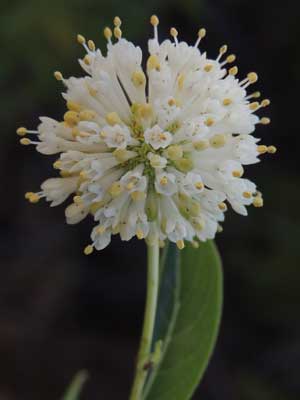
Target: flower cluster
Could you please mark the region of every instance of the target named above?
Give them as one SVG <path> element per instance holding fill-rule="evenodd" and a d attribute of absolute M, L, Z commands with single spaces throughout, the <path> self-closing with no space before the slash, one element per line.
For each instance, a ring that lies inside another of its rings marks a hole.
<path fill-rule="evenodd" d="M 221 226 L 228 203 L 237 213 L 247 215 L 246 206 L 262 207 L 263 200 L 254 183 L 242 177 L 244 172 L 243 165 L 257 163 L 259 154 L 276 152 L 275 146 L 257 145 L 259 140 L 252 136 L 256 124 L 267 124 L 271 121 L 265 117 L 259 118 L 254 112 L 270 104 L 268 99 L 258 102 L 259 92 L 247 93 L 246 89 L 258 79 L 256 73 L 251 72 L 242 80 L 237 79 L 238 67 L 229 65 L 235 61 L 235 54 L 227 55 L 227 45 L 222 46 L 216 59 L 211 59 L 197 47 L 206 34 L 205 29 L 200 29 L 196 43 L 191 46 L 178 39 L 178 31 L 173 27 L 170 32 L 172 40 L 158 41 L 158 17 L 151 16 L 155 36 L 148 42 L 149 52 L 144 73 L 142 66 L 142 50 L 122 37 L 120 17 L 114 18 L 114 29 L 105 28 L 104 33 L 108 43 L 106 56 L 93 43 L 78 34 L 78 41 L 87 52 L 79 62 L 87 76 L 65 79 L 59 71 L 54 75 L 66 88 L 63 94 L 68 109 L 61 122 L 43 116 L 36 132 L 22 127 L 17 130 L 18 135 L 36 135 L 37 140 L 21 139 L 22 145 L 34 144 L 41 154 L 60 154 L 53 167 L 60 171 L 60 177 L 47 179 L 41 186 L 41 191 L 26 193 L 25 197 L 33 204 L 43 197 L 54 206 L 59 205 L 73 194 L 73 201 L 65 210 L 67 224 L 76 224 L 91 213 L 96 223 L 91 234 L 92 243 L 85 248 L 85 254 L 105 248 L 110 242 L 112 234 L 120 234 L 122 240 L 130 240 L 133 236 L 150 241 L 169 239 L 183 249 L 185 240 L 195 244 L 213 238 Z"/>

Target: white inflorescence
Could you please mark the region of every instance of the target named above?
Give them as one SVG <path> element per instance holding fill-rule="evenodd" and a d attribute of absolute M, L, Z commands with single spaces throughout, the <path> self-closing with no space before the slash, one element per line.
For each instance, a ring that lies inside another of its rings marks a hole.
<path fill-rule="evenodd" d="M 62 81 L 66 88 L 64 95 L 68 109 L 61 122 L 43 116 L 37 131 L 30 131 L 25 128 L 19 128 L 17 133 L 22 136 L 26 134 L 36 135 L 37 140 L 21 139 L 22 145 L 33 144 L 41 154 L 61 154 L 53 166 L 60 171 L 60 177 L 47 179 L 41 186 L 41 192 L 27 192 L 25 196 L 33 204 L 43 197 L 54 206 L 59 205 L 73 194 L 73 201 L 65 210 L 67 224 L 76 224 L 92 213 L 96 224 L 91 233 L 92 243 L 85 248 L 85 254 L 105 248 L 110 242 L 112 234 L 120 234 L 122 240 L 130 240 L 133 236 L 150 242 L 158 238 L 163 243 L 165 239 L 175 242 L 180 249 L 184 247 L 184 240 L 189 241 L 195 246 L 201 241 L 213 238 L 221 226 L 228 202 L 237 213 L 247 215 L 246 206 L 252 204 L 257 207 L 263 206 L 263 200 L 254 183 L 243 178 L 243 165 L 258 163 L 260 154 L 276 152 L 275 146 L 257 145 L 258 139 L 252 136 L 256 124 L 267 124 L 271 121 L 267 117 L 259 118 L 254 114 L 257 110 L 270 104 L 268 99 L 258 102 L 259 92 L 247 94 L 246 89 L 258 80 L 256 73 L 250 72 L 245 79 L 240 80 L 236 77 L 238 69 L 229 65 L 235 61 L 234 54 L 226 56 L 227 46 L 222 46 L 216 59 L 210 59 L 197 48 L 206 33 L 205 29 L 199 29 L 197 42 L 192 46 L 178 39 L 178 33 L 175 27 L 171 29 L 172 40 L 158 41 L 158 18 L 152 15 L 151 22 L 154 28 L 154 38 L 149 40 L 149 56 L 146 63 L 146 73 L 142 67 L 142 50 L 122 37 L 121 21 L 117 16 L 114 20 L 114 31 L 105 27 L 104 34 L 108 42 L 106 57 L 96 48 L 94 42 L 78 35 L 78 41 L 86 49 L 86 55 L 79 62 L 87 76 L 65 79 L 60 72 L 55 72 L 56 79 Z M 117 39 L 113 44 L 112 35 Z"/>

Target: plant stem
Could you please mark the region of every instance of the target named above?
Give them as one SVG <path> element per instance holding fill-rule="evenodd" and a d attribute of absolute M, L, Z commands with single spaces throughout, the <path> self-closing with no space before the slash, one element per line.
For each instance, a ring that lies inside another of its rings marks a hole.
<path fill-rule="evenodd" d="M 147 369 L 147 364 L 149 361 L 151 353 L 151 347 L 154 327 L 156 312 L 158 292 L 159 282 L 159 243 L 157 238 L 154 244 L 148 245 L 147 252 L 147 295 L 145 309 L 143 328 L 137 360 L 136 371 L 134 380 L 130 396 L 130 400 L 141 400 L 142 393 L 148 372 Z"/>

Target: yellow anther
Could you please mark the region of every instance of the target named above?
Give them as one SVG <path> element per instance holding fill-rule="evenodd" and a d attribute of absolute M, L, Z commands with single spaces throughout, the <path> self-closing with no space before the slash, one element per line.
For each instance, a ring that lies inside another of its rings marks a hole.
<path fill-rule="evenodd" d="M 112 36 L 112 32 L 110 28 L 109 27 L 105 27 L 104 32 L 103 30 L 104 36 L 107 40 L 110 40 Z"/>
<path fill-rule="evenodd" d="M 208 117 L 205 122 L 205 125 L 208 126 L 208 127 L 213 125 L 214 123 L 214 122 L 213 118 L 209 117 Z"/>
<path fill-rule="evenodd" d="M 132 190 L 135 186 L 137 182 L 135 180 L 131 180 L 126 186 L 127 191 L 128 190 Z"/>
<path fill-rule="evenodd" d="M 200 182 L 196 182 L 195 185 L 194 185 L 197 190 L 202 190 L 204 188 L 204 184 L 203 183 L 199 181 Z"/>
<path fill-rule="evenodd" d="M 61 81 L 63 80 L 63 76 L 61 72 L 57 71 L 55 71 L 54 74 L 54 76 L 57 81 Z"/>
<path fill-rule="evenodd" d="M 254 110 L 258 109 L 258 108 L 260 104 L 257 102 L 253 102 L 249 104 L 249 108 L 254 111 Z"/>
<path fill-rule="evenodd" d="M 90 121 L 95 119 L 96 117 L 96 113 L 94 111 L 90 110 L 84 110 L 80 112 L 79 113 L 79 119 L 82 121 Z"/>
<path fill-rule="evenodd" d="M 236 178 L 240 178 L 243 174 L 243 171 L 239 170 L 236 170 L 232 171 L 232 176 Z"/>
<path fill-rule="evenodd" d="M 271 118 L 263 117 L 260 119 L 260 123 L 264 125 L 266 125 L 270 124 L 271 120 L 269 119 Z"/>
<path fill-rule="evenodd" d="M 183 150 L 181 146 L 179 145 L 172 145 L 167 148 L 166 153 L 167 157 L 172 160 L 176 160 L 182 158 L 183 154 Z"/>
<path fill-rule="evenodd" d="M 152 117 L 153 113 L 153 109 L 151 104 L 147 103 L 140 106 L 139 111 L 140 117 L 144 119 L 148 119 L 148 118 Z"/>
<path fill-rule="evenodd" d="M 144 86 L 146 82 L 145 74 L 141 71 L 137 71 L 133 72 L 131 79 L 134 85 L 135 86 L 137 87 Z"/>
<path fill-rule="evenodd" d="M 87 245 L 84 249 L 84 253 L 85 255 L 89 255 L 93 253 L 94 249 L 95 248 L 91 245 Z"/>
<path fill-rule="evenodd" d="M 228 46 L 227 45 L 223 45 L 219 50 L 219 53 L 222 54 L 226 53 L 228 49 Z"/>
<path fill-rule="evenodd" d="M 71 111 L 79 112 L 81 109 L 81 105 L 75 102 L 71 101 L 68 100 L 67 103 L 67 108 Z"/>
<path fill-rule="evenodd" d="M 158 57 L 155 55 L 150 55 L 147 61 L 147 69 L 150 70 L 156 69 L 158 72 L 160 69 L 160 65 Z"/>
<path fill-rule="evenodd" d="M 195 240 L 194 239 L 191 243 L 192 247 L 196 249 L 200 248 L 199 247 L 199 242 L 198 242 Z"/>
<path fill-rule="evenodd" d="M 185 75 L 181 73 L 182 74 L 179 74 L 177 79 L 178 87 L 181 91 L 182 90 L 184 85 Z"/>
<path fill-rule="evenodd" d="M 130 194 L 133 201 L 140 201 L 145 199 L 146 195 L 144 192 L 140 191 L 135 191 Z"/>
<path fill-rule="evenodd" d="M 226 211 L 227 210 L 227 206 L 226 203 L 222 202 L 218 204 L 219 209 L 222 211 Z"/>
<path fill-rule="evenodd" d="M 101 202 L 96 202 L 91 204 L 89 208 L 90 212 L 93 214 L 94 214 L 101 208 L 106 204 L 106 201 L 99 201 Z"/>
<path fill-rule="evenodd" d="M 162 141 L 166 140 L 166 138 L 167 138 L 165 133 L 160 133 L 159 135 L 159 139 Z"/>
<path fill-rule="evenodd" d="M 30 139 L 26 138 L 22 138 L 21 140 L 20 138 L 20 143 L 23 145 L 30 145 L 31 143 Z"/>
<path fill-rule="evenodd" d="M 211 146 L 215 148 L 219 148 L 224 146 L 226 142 L 226 136 L 223 134 L 215 134 L 209 141 Z"/>
<path fill-rule="evenodd" d="M 244 191 L 246 192 L 243 192 L 243 197 L 247 199 L 251 198 L 252 197 L 252 193 L 248 191 Z"/>
<path fill-rule="evenodd" d="M 95 51 L 96 47 L 96 46 L 93 40 L 88 40 L 88 47 L 91 51 Z"/>
<path fill-rule="evenodd" d="M 267 152 L 268 150 L 267 146 L 263 145 L 258 145 L 257 148 L 258 153 L 263 154 Z"/>
<path fill-rule="evenodd" d="M 85 55 L 84 59 L 83 57 L 83 61 L 86 65 L 90 66 L 88 65 L 91 65 L 91 57 L 89 55 Z"/>
<path fill-rule="evenodd" d="M 237 66 L 233 66 L 235 67 L 230 68 L 228 72 L 230 76 L 231 75 L 233 76 L 237 75 L 238 71 L 238 67 Z"/>
<path fill-rule="evenodd" d="M 172 98 L 168 100 L 168 104 L 169 106 L 173 106 L 176 105 L 176 100 L 173 98 Z"/>
<path fill-rule="evenodd" d="M 219 223 L 217 227 L 217 232 L 219 233 L 223 232 L 223 228 Z"/>
<path fill-rule="evenodd" d="M 97 234 L 102 235 L 104 232 L 105 234 L 106 228 L 105 226 L 100 226 L 96 228 L 96 232 Z"/>
<path fill-rule="evenodd" d="M 121 19 L 117 16 L 115 16 L 113 22 L 115 27 L 120 27 L 122 23 Z"/>
<path fill-rule="evenodd" d="M 250 83 L 254 83 L 258 80 L 258 76 L 255 72 L 251 72 L 247 74 L 247 77 Z"/>
<path fill-rule="evenodd" d="M 198 37 L 200 38 L 204 38 L 206 35 L 206 29 L 205 28 L 201 28 L 198 32 Z"/>
<path fill-rule="evenodd" d="M 73 197 L 73 202 L 78 205 L 82 204 L 83 203 L 82 200 L 81 196 L 77 195 Z"/>
<path fill-rule="evenodd" d="M 108 113 L 105 118 L 106 118 L 107 123 L 112 126 L 117 124 L 121 123 L 121 122 L 120 118 L 116 112 L 110 112 L 112 113 Z"/>
<path fill-rule="evenodd" d="M 22 136 L 26 135 L 27 131 L 28 130 L 24 127 L 19 127 L 21 128 L 18 128 L 16 132 L 18 134 L 16 135 Z"/>
<path fill-rule="evenodd" d="M 84 36 L 80 34 L 77 35 L 77 40 L 80 45 L 81 43 L 81 45 L 86 43 L 86 40 Z"/>
<path fill-rule="evenodd" d="M 123 189 L 120 183 L 121 182 L 114 182 L 111 186 L 108 191 L 109 191 L 109 192 L 113 198 L 118 197 L 123 191 Z"/>
<path fill-rule="evenodd" d="M 193 145 L 194 149 L 198 151 L 204 150 L 208 148 L 209 146 L 209 142 L 206 140 L 200 140 L 193 143 Z"/>
<path fill-rule="evenodd" d="M 204 70 L 207 72 L 209 72 L 213 69 L 213 65 L 211 64 L 207 64 L 204 66 Z"/>
<path fill-rule="evenodd" d="M 91 133 L 83 131 L 79 131 L 79 136 L 83 138 L 85 138 L 91 136 Z"/>
<path fill-rule="evenodd" d="M 231 63 L 235 61 L 236 60 L 236 56 L 234 54 L 230 54 L 232 55 L 227 56 L 226 61 L 227 63 Z"/>
<path fill-rule="evenodd" d="M 114 36 L 118 39 L 120 39 L 122 36 L 122 32 L 120 28 L 119 27 L 115 27 L 114 30 Z"/>
<path fill-rule="evenodd" d="M 25 195 L 25 198 L 31 203 L 37 203 L 40 199 L 39 195 L 35 193 L 31 192 L 27 192 Z"/>
<path fill-rule="evenodd" d="M 226 106 L 230 105 L 232 102 L 233 101 L 229 98 L 225 98 L 223 101 L 223 105 Z"/>
<path fill-rule="evenodd" d="M 61 169 L 62 165 L 62 162 L 59 160 L 55 161 L 53 164 L 53 168 L 56 169 Z"/>
<path fill-rule="evenodd" d="M 268 153 L 272 154 L 276 153 L 277 149 L 275 146 L 271 145 L 272 146 L 268 146 L 267 151 Z"/>
<path fill-rule="evenodd" d="M 270 105 L 270 100 L 268 99 L 264 99 L 263 101 L 262 99 L 261 105 L 262 107 L 266 107 Z"/>
<path fill-rule="evenodd" d="M 64 120 L 68 125 L 72 127 L 77 124 L 80 120 L 79 115 L 77 112 L 73 111 L 67 111 L 64 115 Z"/>
<path fill-rule="evenodd" d="M 185 246 L 184 241 L 182 240 L 178 240 L 176 243 L 177 246 L 179 250 L 182 250 Z"/>
<path fill-rule="evenodd" d="M 257 196 L 253 198 L 253 206 L 258 208 L 263 207 L 263 198 L 261 196 Z"/>
<path fill-rule="evenodd" d="M 168 183 L 168 178 L 165 176 L 163 176 L 160 180 L 160 184 L 163 186 L 167 185 Z"/>
<path fill-rule="evenodd" d="M 178 36 L 178 32 L 176 28 L 172 27 L 170 30 L 170 35 L 173 37 L 177 37 Z"/>
<path fill-rule="evenodd" d="M 159 20 L 157 16 L 156 15 L 152 15 L 150 19 L 150 23 L 154 26 L 157 26 L 159 24 Z"/>
<path fill-rule="evenodd" d="M 261 95 L 262 94 L 258 91 L 254 92 L 251 96 L 253 98 L 259 98 Z"/>
<path fill-rule="evenodd" d="M 107 136 L 106 132 L 102 131 L 99 133 L 99 136 L 103 139 L 105 139 Z"/>
<path fill-rule="evenodd" d="M 140 240 L 144 239 L 144 234 L 142 230 L 141 229 L 137 229 L 136 234 L 137 238 Z"/>
<path fill-rule="evenodd" d="M 25 199 L 29 200 L 29 198 L 35 193 L 31 192 L 26 192 L 24 196 L 25 198 Z"/>
<path fill-rule="evenodd" d="M 187 172 L 191 171 L 194 167 L 193 161 L 191 159 L 185 158 L 181 158 L 177 160 L 176 159 L 175 164 L 176 168 L 182 172 Z"/>

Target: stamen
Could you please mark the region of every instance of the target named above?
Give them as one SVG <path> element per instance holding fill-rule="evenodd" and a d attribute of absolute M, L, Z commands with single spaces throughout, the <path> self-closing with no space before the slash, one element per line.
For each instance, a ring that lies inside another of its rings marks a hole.
<path fill-rule="evenodd" d="M 243 171 L 238 170 L 234 170 L 233 172 L 232 170 L 232 176 L 236 178 L 240 178 L 243 174 Z"/>
<path fill-rule="evenodd" d="M 222 211 L 226 211 L 227 210 L 227 206 L 226 203 L 222 202 L 218 204 L 219 209 Z"/>
<path fill-rule="evenodd" d="M 178 45 L 178 40 L 177 38 L 178 34 L 178 30 L 177 32 L 176 28 L 172 27 L 170 30 L 170 34 L 174 39 L 176 45 Z"/>
<path fill-rule="evenodd" d="M 106 27 L 103 32 L 104 34 L 104 36 L 109 43 L 111 43 L 112 33 L 111 29 L 108 27 Z"/>
<path fill-rule="evenodd" d="M 195 240 L 194 239 L 191 243 L 192 247 L 196 249 L 200 248 L 199 247 L 199 242 L 198 242 Z"/>
<path fill-rule="evenodd" d="M 118 26 L 114 28 L 114 34 L 115 38 L 119 39 L 117 40 L 121 39 L 122 35 L 122 31 L 121 30 Z"/>
<path fill-rule="evenodd" d="M 80 121 L 79 114 L 74 111 L 67 111 L 64 115 L 64 121 L 71 127 L 75 126 Z"/>
<path fill-rule="evenodd" d="M 236 66 L 233 67 L 228 70 L 228 74 L 233 76 L 237 75 L 238 71 L 238 67 Z"/>
<path fill-rule="evenodd" d="M 19 127 L 16 132 L 17 134 L 17 135 L 21 136 L 25 136 L 27 133 L 27 129 L 24 127 Z"/>
<path fill-rule="evenodd" d="M 226 106 L 230 105 L 232 102 L 233 101 L 229 98 L 225 98 L 223 101 L 223 105 Z"/>
<path fill-rule="evenodd" d="M 113 198 L 118 197 L 123 191 L 123 189 L 120 183 L 121 182 L 114 182 L 111 186 L 108 191 L 109 191 L 109 192 Z"/>
<path fill-rule="evenodd" d="M 185 246 L 184 241 L 182 240 L 178 240 L 176 243 L 177 246 L 179 250 L 182 250 Z"/>
<path fill-rule="evenodd" d="M 209 72 L 213 69 L 213 65 L 211 64 L 207 64 L 204 66 L 204 70 L 207 72 Z"/>
<path fill-rule="evenodd" d="M 246 192 L 243 192 L 243 197 L 247 199 L 251 198 L 252 197 L 252 193 L 248 191 L 244 191 Z"/>
<path fill-rule="evenodd" d="M 100 226 L 96 229 L 96 233 L 100 235 L 102 235 L 104 232 L 105 234 L 106 228 L 105 226 Z"/>
<path fill-rule="evenodd" d="M 133 201 L 140 201 L 145 199 L 146 195 L 144 192 L 140 191 L 135 191 L 131 193 L 131 197 Z"/>
<path fill-rule="evenodd" d="M 30 192 L 26 192 L 28 193 L 25 193 L 25 197 L 29 202 L 35 204 L 33 203 L 37 203 L 40 199 L 40 197 L 39 193 Z"/>
<path fill-rule="evenodd" d="M 177 80 L 179 90 L 182 90 L 184 85 L 185 75 L 181 73 L 181 74 L 178 75 Z"/>
<path fill-rule="evenodd" d="M 158 31 L 157 27 L 159 24 L 159 20 L 157 16 L 156 15 L 152 15 L 150 19 L 150 22 L 154 29 L 154 37 L 157 41 L 158 39 Z"/>
<path fill-rule="evenodd" d="M 165 176 L 160 179 L 160 183 L 163 187 L 164 186 L 168 184 L 168 180 L 166 176 Z"/>
<path fill-rule="evenodd" d="M 108 124 L 112 126 L 117 125 L 115 124 L 119 124 L 121 123 L 121 119 L 120 118 L 116 112 L 110 112 L 112 113 L 108 113 L 105 118 Z"/>
<path fill-rule="evenodd" d="M 58 81 L 63 81 L 64 79 L 62 73 L 58 71 L 55 71 L 54 74 L 55 79 Z"/>
<path fill-rule="evenodd" d="M 270 124 L 271 120 L 269 119 L 271 118 L 263 117 L 260 119 L 260 123 L 263 125 L 267 125 Z"/>
<path fill-rule="evenodd" d="M 86 42 L 86 40 L 84 36 L 80 34 L 77 35 L 77 40 L 79 44 L 84 45 Z"/>
<path fill-rule="evenodd" d="M 261 105 L 262 107 L 266 107 L 270 105 L 270 100 L 268 99 L 264 99 L 263 101 L 262 99 Z"/>
<path fill-rule="evenodd" d="M 272 146 L 268 146 L 267 151 L 269 154 L 275 154 L 277 152 L 277 148 L 275 146 L 271 145 Z"/>
<path fill-rule="evenodd" d="M 258 145 L 257 148 L 257 150 L 259 154 L 265 154 L 268 150 L 267 146 L 263 145 Z"/>
<path fill-rule="evenodd" d="M 32 141 L 30 139 L 26 138 L 22 138 L 21 140 L 20 138 L 20 143 L 23 145 L 28 145 L 32 144 Z"/>
<path fill-rule="evenodd" d="M 144 234 L 142 230 L 140 229 L 139 228 L 136 232 L 136 235 L 139 240 L 145 239 L 144 238 Z"/>
<path fill-rule="evenodd" d="M 210 117 L 206 119 L 205 123 L 206 127 L 207 125 L 208 127 L 213 125 L 214 123 L 214 122 L 213 118 Z"/>
<path fill-rule="evenodd" d="M 224 146 L 226 142 L 226 136 L 223 134 L 215 134 L 209 141 L 211 146 L 215 148 L 219 148 Z"/>
<path fill-rule="evenodd" d="M 160 69 L 160 65 L 158 57 L 155 55 L 150 55 L 147 61 L 147 69 L 150 70 L 156 69 L 158 72 Z"/>
<path fill-rule="evenodd" d="M 88 48 L 92 51 L 94 52 L 96 48 L 96 46 L 93 40 L 88 40 Z"/>
<path fill-rule="evenodd" d="M 89 255 L 93 253 L 94 249 L 93 245 L 87 245 L 84 249 L 84 253 L 85 255 Z"/>
<path fill-rule="evenodd" d="M 80 104 L 68 100 L 67 103 L 67 108 L 71 111 L 79 112 L 81 109 L 82 108 Z"/>
<path fill-rule="evenodd" d="M 79 119 L 82 121 L 88 121 L 95 120 L 96 116 L 97 116 L 95 112 L 91 110 L 84 110 L 79 112 Z"/>
<path fill-rule="evenodd" d="M 195 150 L 199 151 L 207 149 L 209 146 L 209 142 L 206 140 L 200 140 L 198 141 L 193 143 L 193 146 Z"/>
<path fill-rule="evenodd" d="M 115 27 L 120 27 L 122 23 L 121 19 L 117 16 L 115 16 L 113 22 Z"/>
<path fill-rule="evenodd" d="M 85 55 L 83 59 L 83 61 L 86 65 L 90 66 L 88 65 L 91 65 L 91 61 L 92 61 L 90 56 L 89 55 Z"/>
<path fill-rule="evenodd" d="M 145 74 L 141 71 L 137 71 L 133 72 L 131 79 L 135 87 L 137 87 L 137 88 L 145 85 L 146 81 Z"/>
<path fill-rule="evenodd" d="M 194 185 L 197 190 L 201 190 L 205 187 L 204 186 L 202 182 L 196 182 L 195 185 Z"/>
<path fill-rule="evenodd" d="M 258 208 L 263 207 L 263 198 L 261 196 L 257 196 L 253 198 L 253 203 L 252 203 L 254 207 Z"/>
<path fill-rule="evenodd" d="M 201 28 L 198 32 L 198 38 L 194 46 L 194 47 L 198 47 L 199 44 L 202 38 L 204 38 L 206 35 L 206 30 L 205 28 Z"/>
<path fill-rule="evenodd" d="M 73 197 L 73 202 L 78 205 L 84 204 L 83 203 L 81 196 L 77 195 Z"/>
<path fill-rule="evenodd" d="M 53 163 L 53 168 L 56 169 L 61 169 L 62 165 L 62 164 L 61 160 L 58 160 Z"/>

